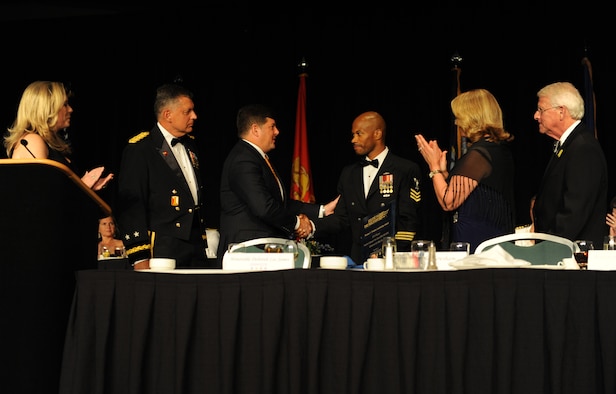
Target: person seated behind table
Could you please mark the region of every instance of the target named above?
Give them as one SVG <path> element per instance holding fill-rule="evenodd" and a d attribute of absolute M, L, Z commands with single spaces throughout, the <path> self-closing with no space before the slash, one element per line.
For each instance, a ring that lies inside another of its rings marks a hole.
<path fill-rule="evenodd" d="M 117 257 L 124 257 L 124 245 L 122 240 L 117 238 L 118 234 L 115 222 L 112 216 L 109 216 L 99 219 L 98 234 L 98 258 Z"/>
<path fill-rule="evenodd" d="M 534 219 L 533 210 L 536 197 L 537 196 L 533 195 L 530 200 L 530 217 L 531 223 L 526 225 L 519 226 L 515 228 L 515 233 L 530 233 L 534 232 Z M 526 246 L 530 246 L 535 244 L 535 240 L 519 240 L 515 241 L 515 245 Z"/>
<path fill-rule="evenodd" d="M 609 235 L 612 236 L 616 236 L 616 196 L 614 197 L 613 197 L 610 203 L 610 211 L 606 216 L 606 223 L 609 227 Z"/>

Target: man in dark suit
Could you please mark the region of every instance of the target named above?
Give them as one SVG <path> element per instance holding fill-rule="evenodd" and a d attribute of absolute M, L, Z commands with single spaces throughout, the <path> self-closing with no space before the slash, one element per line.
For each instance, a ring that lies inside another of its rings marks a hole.
<path fill-rule="evenodd" d="M 191 92 L 182 85 L 166 84 L 157 89 L 154 107 L 157 123 L 149 132 L 143 132 L 130 139 L 123 152 L 118 185 L 118 221 L 128 257 L 135 269 L 149 269 L 149 259 L 153 257 L 176 258 L 176 267 L 204 267 L 206 263 L 206 247 L 204 222 L 202 217 L 203 189 L 200 177 L 198 157 L 192 134 L 194 122 L 197 118 Z"/>
<path fill-rule="evenodd" d="M 420 167 L 416 163 L 393 154 L 386 145 L 386 122 L 378 112 L 370 111 L 361 114 L 354 119 L 352 126 L 352 144 L 356 154 L 361 157 L 361 161 L 347 166 L 343 169 L 339 178 L 337 189 L 340 196 L 334 215 L 317 220 L 315 237 L 325 234 L 340 234 L 350 226 L 351 234 L 351 249 L 350 256 L 356 264 L 362 264 L 375 249 L 363 245 L 368 239 L 364 233 L 364 218 L 392 207 L 394 229 L 388 235 L 395 235 L 398 251 L 409 251 L 411 243 L 419 227 L 419 217 L 418 210 L 421 201 L 420 180 L 421 176 Z M 380 243 L 376 241 L 376 249 L 380 250 Z"/>
<path fill-rule="evenodd" d="M 584 115 L 584 101 L 578 90 L 569 82 L 557 82 L 546 86 L 537 92 L 538 104 L 534 119 L 538 121 L 540 133 L 545 134 L 556 140 L 553 155 L 546 168 L 536 198 L 534 207 L 535 231 L 555 234 L 569 239 L 573 241 L 578 239 L 591 240 L 596 248 L 600 248 L 608 229 L 605 223 L 605 214 L 607 207 L 607 199 L 608 177 L 606 160 L 602 148 L 594 135 L 581 120 Z"/>
<path fill-rule="evenodd" d="M 336 200 L 322 206 L 290 199 L 282 182 L 269 161 L 267 153 L 275 148 L 276 138 L 280 132 L 277 127 L 273 113 L 267 107 L 257 104 L 244 106 L 238 111 L 236 121 L 239 140 L 230 151 L 223 166 L 220 189 L 221 212 L 220 221 L 220 237 L 217 256 L 220 263 L 229 245 L 257 238 L 270 237 L 293 238 L 297 237 L 304 238 L 310 235 L 314 229 L 312 221 L 321 216 L 331 214 L 335 206 Z"/>

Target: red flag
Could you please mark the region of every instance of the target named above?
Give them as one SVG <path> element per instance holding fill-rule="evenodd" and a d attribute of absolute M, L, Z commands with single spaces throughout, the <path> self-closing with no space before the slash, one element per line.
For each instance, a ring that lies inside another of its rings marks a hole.
<path fill-rule="evenodd" d="M 295 134 L 295 141 L 292 168 L 291 195 L 291 199 L 307 202 L 314 203 L 315 199 L 308 150 L 307 122 L 306 121 L 306 80 L 307 74 L 303 72 L 299 75 L 300 81 L 299 86 L 297 106 Z"/>

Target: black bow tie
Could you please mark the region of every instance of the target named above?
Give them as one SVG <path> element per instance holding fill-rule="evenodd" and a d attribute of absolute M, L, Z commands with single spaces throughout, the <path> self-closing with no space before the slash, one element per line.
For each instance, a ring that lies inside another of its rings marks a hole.
<path fill-rule="evenodd" d="M 372 165 L 373 166 L 376 168 L 378 168 L 378 159 L 373 159 L 375 160 L 362 160 L 361 162 L 362 166 Z"/>
<path fill-rule="evenodd" d="M 177 143 L 181 143 L 185 145 L 186 145 L 186 142 L 190 141 L 190 137 L 188 135 L 184 135 L 184 136 L 177 138 L 173 138 L 171 141 L 171 145 L 172 147 L 176 145 Z"/>

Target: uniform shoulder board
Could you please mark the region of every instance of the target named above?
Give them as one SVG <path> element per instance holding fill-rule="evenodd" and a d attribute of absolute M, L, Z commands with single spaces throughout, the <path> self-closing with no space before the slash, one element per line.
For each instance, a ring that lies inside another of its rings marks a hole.
<path fill-rule="evenodd" d="M 136 143 L 140 141 L 149 135 L 149 131 L 144 131 L 129 139 L 129 143 Z"/>

